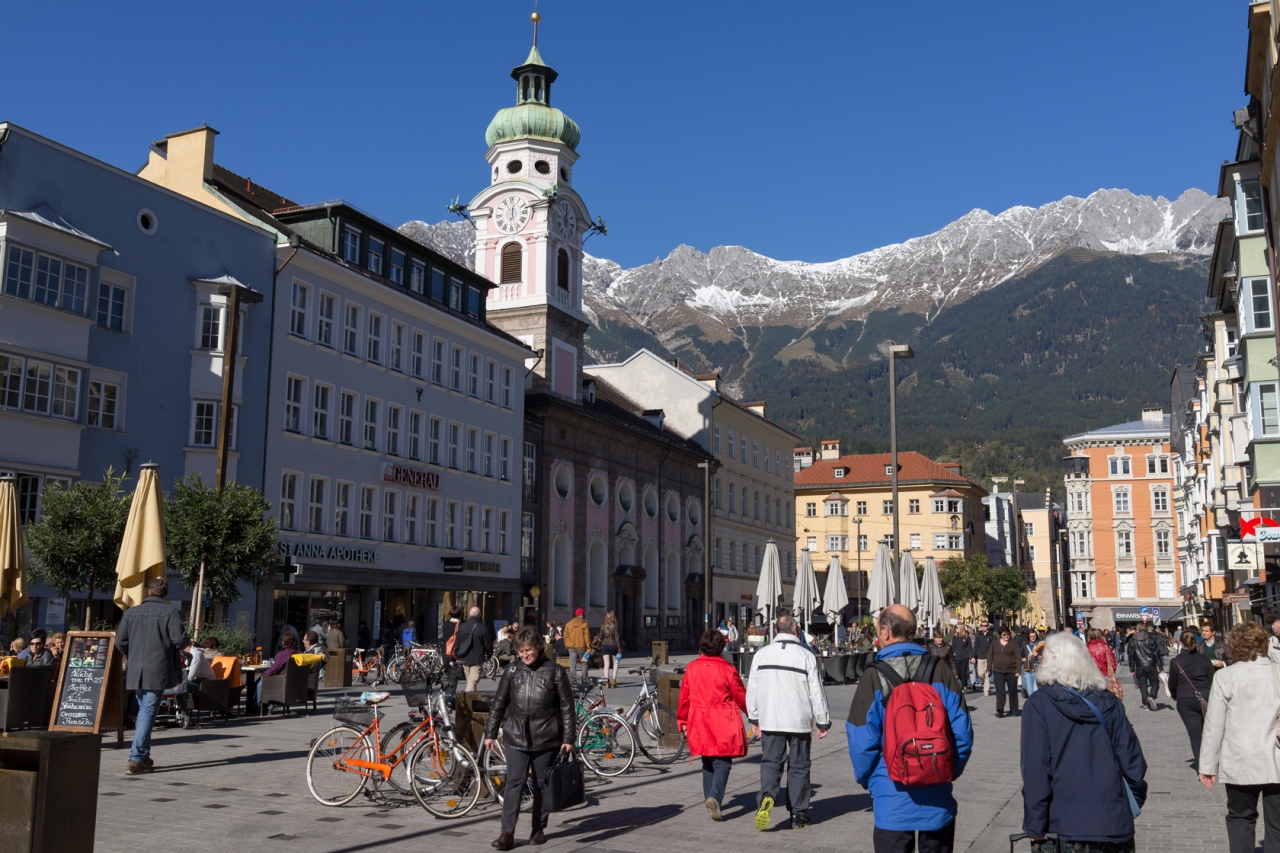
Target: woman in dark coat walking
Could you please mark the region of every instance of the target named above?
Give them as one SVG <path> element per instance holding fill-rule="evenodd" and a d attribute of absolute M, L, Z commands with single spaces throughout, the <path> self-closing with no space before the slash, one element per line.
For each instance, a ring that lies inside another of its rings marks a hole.
<path fill-rule="evenodd" d="M 1146 801 L 1145 761 L 1140 744 L 1120 702 L 1106 689 L 1106 677 L 1101 674 L 1083 642 L 1064 631 L 1047 637 L 1038 676 L 1038 689 L 1026 702 L 1021 734 L 1021 771 L 1023 780 L 1024 830 L 1032 838 L 1032 851 L 1043 853 L 1059 849 L 1046 839 L 1049 833 L 1057 833 L 1062 849 L 1082 853 L 1131 853 L 1135 850 L 1133 817 L 1126 784 L 1139 806 Z"/>
<path fill-rule="evenodd" d="M 1198 772 L 1204 715 L 1216 670 L 1212 664 L 1198 649 L 1198 638 L 1193 631 L 1183 631 L 1180 637 L 1181 651 L 1171 660 L 1168 675 L 1168 689 L 1189 736 L 1193 756 L 1192 769 Z"/>
<path fill-rule="evenodd" d="M 956 629 L 951 645 L 956 673 L 962 689 L 969 689 L 969 673 L 970 661 L 976 657 L 973 641 L 968 632 L 962 625 L 958 625 Z"/>
<path fill-rule="evenodd" d="M 952 646 L 946 643 L 944 636 L 940 630 L 936 630 L 933 634 L 932 640 L 927 647 L 930 654 L 940 658 L 942 663 L 950 667 L 953 672 L 958 675 L 956 671 L 956 658 Z"/>
<path fill-rule="evenodd" d="M 1021 646 L 1011 638 L 1011 632 L 1006 626 L 1000 629 L 999 639 L 991 643 L 987 658 L 989 671 L 993 674 L 996 691 L 997 717 L 1005 717 L 1005 699 L 1007 694 L 1009 698 L 1010 711 L 1013 716 L 1020 716 L 1018 693 L 1019 676 L 1022 670 L 1022 659 Z"/>
<path fill-rule="evenodd" d="M 690 753 L 701 757 L 704 801 L 713 821 L 723 820 L 720 808 L 724 795 L 732 760 L 746 755 L 746 735 L 742 720 L 746 710 L 746 693 L 741 677 L 733 665 L 721 657 L 726 637 L 717 629 L 705 631 L 700 640 L 700 656 L 688 665 L 682 680 L 677 715 L 679 727 L 686 732 Z"/>
<path fill-rule="evenodd" d="M 500 835 L 491 845 L 499 850 L 511 850 L 515 847 L 514 836 L 524 787 L 530 769 L 534 774 L 531 820 L 534 828 L 529 841 L 537 845 L 545 843 L 546 816 L 543 812 L 541 782 L 557 751 L 570 752 L 573 746 L 575 731 L 575 702 L 566 670 L 545 656 L 545 640 L 535 627 L 527 626 L 519 631 L 514 642 L 518 659 L 504 670 L 492 701 L 484 736 L 484 747 L 492 749 L 500 725 L 507 765 Z"/>

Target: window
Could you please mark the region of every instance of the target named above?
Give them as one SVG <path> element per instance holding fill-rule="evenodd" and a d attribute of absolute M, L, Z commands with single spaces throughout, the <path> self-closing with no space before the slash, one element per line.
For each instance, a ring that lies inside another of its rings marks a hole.
<path fill-rule="evenodd" d="M 1238 331 L 1234 328 L 1225 328 L 1226 356 L 1228 358 L 1234 357 L 1238 351 Z"/>
<path fill-rule="evenodd" d="M 1168 530 L 1159 529 L 1155 531 L 1155 555 L 1158 557 L 1168 558 L 1172 556 L 1171 532 Z M 1167 597 L 1162 595 L 1160 597 Z"/>
<path fill-rule="evenodd" d="M 1129 599 L 1136 598 L 1136 573 L 1132 572 L 1117 572 L 1119 591 L 1119 597 L 1123 599 Z"/>
<path fill-rule="evenodd" d="M 288 376 L 286 386 L 286 407 L 284 427 L 287 431 L 300 432 L 301 417 L 305 380 L 292 376 Z"/>
<path fill-rule="evenodd" d="M 1072 572 L 1072 591 L 1073 597 L 1081 599 L 1092 599 L 1096 597 L 1095 593 L 1094 576 L 1093 572 Z"/>
<path fill-rule="evenodd" d="M 497 403 L 497 363 L 488 360 L 487 365 L 486 392 L 486 401 L 490 403 Z"/>
<path fill-rule="evenodd" d="M 410 367 L 412 376 L 420 379 L 424 378 L 424 355 L 426 334 L 414 331 L 412 342 L 411 363 Z"/>
<path fill-rule="evenodd" d="M 885 476 L 892 477 L 893 473 L 893 468 L 891 464 L 886 464 L 884 467 L 885 472 Z"/>
<path fill-rule="evenodd" d="M 495 435 L 491 433 L 486 433 L 484 437 L 483 473 L 485 477 L 493 477 L 494 473 L 494 455 L 496 439 Z"/>
<path fill-rule="evenodd" d="M 947 547 L 947 534 L 943 533 L 933 533 L 933 548 L 936 550 L 945 550 Z"/>
<path fill-rule="evenodd" d="M 392 248 L 390 255 L 389 277 L 392 282 L 398 285 L 403 285 L 404 281 L 405 253 L 397 249 Z"/>
<path fill-rule="evenodd" d="M 760 469 L 760 461 L 759 442 L 753 442 L 752 445 L 753 455 L 752 453 L 753 461 L 753 468 Z"/>
<path fill-rule="evenodd" d="M 909 514 L 920 514 L 920 499 L 910 499 L 908 503 L 909 503 Z"/>
<path fill-rule="evenodd" d="M 206 350 L 220 350 L 222 345 L 221 328 L 222 309 L 220 306 L 202 305 L 201 313 L 200 348 Z"/>
<path fill-rule="evenodd" d="M 500 279 L 500 284 L 517 284 L 522 282 L 522 250 L 518 243 L 513 242 L 505 245 L 501 250 Z"/>
<path fill-rule="evenodd" d="M 360 323 L 360 307 L 349 304 L 346 306 L 344 335 L 344 345 L 343 350 L 347 355 L 358 356 L 358 335 Z"/>
<path fill-rule="evenodd" d="M 856 506 L 856 511 L 857 515 L 861 516 L 865 516 L 867 513 L 867 501 L 857 501 Z"/>
<path fill-rule="evenodd" d="M 403 371 L 402 352 L 405 333 L 405 326 L 399 323 L 393 322 L 391 326 L 390 353 L 390 361 L 389 366 L 392 370 L 399 371 Z"/>
<path fill-rule="evenodd" d="M 781 455 L 779 452 L 775 452 L 774 457 L 774 471 L 775 477 L 781 477 L 783 468 Z"/>
<path fill-rule="evenodd" d="M 450 423 L 449 428 L 449 462 L 448 467 L 455 469 L 459 469 L 459 450 L 461 427 L 458 423 Z"/>
<path fill-rule="evenodd" d="M 766 473 L 772 473 L 771 453 L 767 444 L 764 449 L 764 464 Z"/>
<path fill-rule="evenodd" d="M 480 530 L 480 551 L 486 553 L 491 553 L 492 542 L 491 539 L 491 531 L 493 516 L 493 509 L 485 506 L 482 510 Z"/>
<path fill-rule="evenodd" d="M 119 389 L 117 385 L 100 381 L 90 381 L 89 386 L 87 420 L 88 426 L 111 430 L 116 429 L 117 411 Z"/>
<path fill-rule="evenodd" d="M 963 512 L 963 505 L 961 499 L 949 498 L 934 498 L 932 503 L 933 513 L 949 513 L 954 514 Z"/>
<path fill-rule="evenodd" d="M 404 537 L 403 541 L 407 544 L 418 544 L 418 520 L 420 496 L 413 493 L 406 493 L 405 500 L 405 518 Z"/>
<path fill-rule="evenodd" d="M 536 457 L 537 453 L 536 444 L 524 441 L 523 446 L 522 471 L 522 480 L 524 488 L 524 500 L 533 501 L 537 499 L 536 490 Z M 624 509 L 629 509 L 629 506 L 624 506 Z"/>
<path fill-rule="evenodd" d="M 319 298 L 318 311 L 317 343 L 327 347 L 332 347 L 332 335 L 335 298 L 331 295 L 322 292 Z"/>
<path fill-rule="evenodd" d="M 503 399 L 502 406 L 508 409 L 512 409 L 512 369 L 509 367 L 503 367 L 503 384 L 502 389 Z"/>
<path fill-rule="evenodd" d="M 882 500 L 882 513 L 886 515 L 891 515 L 893 512 L 893 503 L 891 499 L 889 500 Z"/>
<path fill-rule="evenodd" d="M 1088 531 L 1082 530 L 1071 531 L 1070 546 L 1070 557 L 1086 557 L 1090 556 L 1089 542 L 1089 535 Z"/>
<path fill-rule="evenodd" d="M 350 535 L 349 528 L 349 522 L 350 500 L 352 484 L 341 482 L 336 485 L 335 500 L 335 515 L 334 534 L 345 537 Z"/>
<path fill-rule="evenodd" d="M 1160 474 L 1169 474 L 1169 469 L 1168 465 L 1169 463 L 1168 457 L 1162 456 L 1147 456 L 1147 472 L 1149 475 Z"/>
<path fill-rule="evenodd" d="M 398 517 L 398 505 L 399 493 L 388 489 L 384 494 L 383 519 L 383 531 L 382 540 L 388 542 L 393 542 L 397 541 Z"/>
<path fill-rule="evenodd" d="M 1036 559 L 1036 547 L 1033 545 L 1028 545 L 1026 549 L 1027 551 L 1027 558 L 1030 562 L 1034 563 Z"/>
<path fill-rule="evenodd" d="M 1134 555 L 1131 531 L 1122 530 L 1116 532 L 1117 542 L 1117 557 L 1132 558 Z"/>
<path fill-rule="evenodd" d="M 1110 473 L 1113 476 L 1126 476 L 1131 473 L 1130 466 L 1130 457 L 1112 457 L 1109 459 Z"/>
<path fill-rule="evenodd" d="M 422 413 L 415 411 L 411 411 L 409 416 L 408 429 L 408 450 L 407 454 L 409 458 L 417 461 L 421 461 L 421 437 Z"/>
<path fill-rule="evenodd" d="M 1077 491 L 1071 494 L 1071 502 L 1072 512 L 1077 513 L 1082 513 L 1086 512 L 1087 500 L 1087 492 L 1083 491 Z"/>
<path fill-rule="evenodd" d="M 312 477 L 310 481 L 307 529 L 309 533 L 318 534 L 324 534 L 325 496 L 327 482 L 324 478 Z"/>
<path fill-rule="evenodd" d="M 1024 538 L 1030 538 L 1034 537 L 1034 522 L 1023 522 L 1023 532 Z"/>
<path fill-rule="evenodd" d="M 499 474 L 500 479 L 506 481 L 510 481 L 510 460 L 512 445 L 512 439 L 504 437 L 501 444 L 501 456 Z"/>
<path fill-rule="evenodd" d="M 427 461 L 431 464 L 440 465 L 440 448 L 442 425 L 442 419 L 433 417 L 429 421 L 428 452 Z"/>
<path fill-rule="evenodd" d="M 729 483 L 729 513 L 734 514 L 736 511 L 736 489 L 733 483 Z"/>
<path fill-rule="evenodd" d="M 1128 514 L 1130 511 L 1130 496 L 1127 489 L 1122 489 L 1114 492 L 1114 505 L 1116 514 Z"/>
<path fill-rule="evenodd" d="M 825 502 L 825 515 L 829 517 L 832 516 L 842 516 L 847 515 L 847 503 L 840 500 L 831 500 Z"/>
<path fill-rule="evenodd" d="M 760 491 L 754 491 L 754 520 L 760 520 Z M 744 495 L 744 510 L 745 508 L 745 493 Z"/>
<path fill-rule="evenodd" d="M 1277 385 L 1273 382 L 1258 383 L 1254 386 L 1257 390 L 1256 434 L 1267 436 L 1280 434 L 1280 414 L 1277 410 Z M 28 381 L 30 381 L 30 371 L 28 371 Z"/>
<path fill-rule="evenodd" d="M 559 289 L 567 291 L 570 289 L 570 272 L 571 274 L 569 254 L 563 249 L 560 249 L 557 254 L 557 285 Z"/>
<path fill-rule="evenodd" d="M 97 324 L 101 327 L 115 331 L 123 331 L 123 326 L 126 292 L 124 288 L 114 286 L 104 283 L 100 283 L 97 313 Z"/>
<path fill-rule="evenodd" d="M 868 551 L 869 545 L 868 536 L 864 534 L 858 536 L 858 550 L 863 552 Z"/>
<path fill-rule="evenodd" d="M 342 251 L 343 259 L 348 262 L 354 264 L 359 264 L 360 231 L 354 227 L 347 226 L 343 231 Z"/>
<path fill-rule="evenodd" d="M 734 431 L 730 430 L 728 434 L 728 451 L 730 459 L 735 459 L 736 448 Z"/>
<path fill-rule="evenodd" d="M 292 288 L 291 312 L 290 317 L 290 334 L 305 338 L 307 337 L 307 306 L 308 288 L 294 281 Z"/>
<path fill-rule="evenodd" d="M 74 420 L 78 418 L 79 389 L 81 372 L 75 369 L 58 366 L 53 369 L 53 389 L 51 413 L 54 416 Z"/>
<path fill-rule="evenodd" d="M 455 346 L 452 351 L 451 374 L 451 386 L 452 390 L 462 392 L 462 371 L 463 351 L 461 347 Z"/>
<path fill-rule="evenodd" d="M 963 550 L 963 535 L 958 533 L 935 533 L 933 536 L 933 546 L 935 550 Z"/>
<path fill-rule="evenodd" d="M 213 402 L 197 401 L 194 406 L 192 445 L 198 447 L 212 447 L 216 445 L 217 414 L 218 404 Z"/>
<path fill-rule="evenodd" d="M 842 467 L 838 467 L 833 469 L 833 474 L 834 478 L 843 478 L 845 474 L 845 469 Z"/>
<path fill-rule="evenodd" d="M 49 414 L 49 402 L 52 373 L 52 365 L 31 360 L 27 360 L 26 365 L 23 400 L 23 410 L 45 414 Z"/>
<path fill-rule="evenodd" d="M 296 520 L 297 474 L 285 471 L 282 475 L 281 488 L 281 498 L 279 508 L 279 525 L 282 530 L 295 530 Z"/>
<path fill-rule="evenodd" d="M 1157 596 L 1161 599 L 1171 599 L 1176 598 L 1174 583 L 1174 572 L 1157 572 Z"/>
<path fill-rule="evenodd" d="M 431 381 L 438 386 L 443 384 L 443 370 L 444 364 L 445 342 L 439 339 L 434 339 L 432 347 Z"/>
<path fill-rule="evenodd" d="M 468 504 L 464 507 L 463 524 L 463 550 L 470 551 L 474 550 L 475 538 L 475 514 L 476 506 Z"/>
<path fill-rule="evenodd" d="M 363 447 L 370 450 L 377 450 L 378 422 L 380 405 L 379 401 L 366 398 L 364 425 Z"/>
<path fill-rule="evenodd" d="M 339 414 L 339 432 L 338 439 L 340 443 L 347 445 L 353 445 L 353 428 L 354 412 L 356 404 L 356 395 L 345 391 L 341 394 Z"/>
<path fill-rule="evenodd" d="M 446 277 L 444 272 L 438 268 L 432 267 L 430 278 L 431 283 L 430 298 L 438 302 L 445 302 L 445 291 Z"/>
<path fill-rule="evenodd" d="M 389 406 L 388 409 L 386 442 L 385 451 L 389 455 L 400 456 L 400 446 L 399 442 L 401 421 L 403 409 L 397 406 Z"/>
<path fill-rule="evenodd" d="M 817 506 L 816 502 L 807 502 L 806 505 L 806 517 L 817 517 Z"/>
<path fill-rule="evenodd" d="M 25 299 L 30 299 L 34 275 L 35 255 L 33 251 L 10 245 L 8 256 L 8 261 L 5 284 L 5 293 L 14 296 Z"/>
<path fill-rule="evenodd" d="M 410 287 L 413 292 L 420 294 L 425 294 L 426 269 L 423 263 L 416 260 L 412 262 L 410 278 Z"/>
<path fill-rule="evenodd" d="M 817 551 L 817 546 L 818 540 L 816 536 L 807 537 L 807 549 L 811 551 Z"/>
<path fill-rule="evenodd" d="M 722 451 L 721 434 L 721 426 L 715 426 L 713 430 L 713 452 L 719 455 Z"/>
<path fill-rule="evenodd" d="M 1242 289 L 1248 302 L 1242 306 L 1248 332 L 1268 331 L 1272 329 L 1270 289 L 1270 282 L 1267 277 L 1247 279 Z"/>
<path fill-rule="evenodd" d="M 478 473 L 478 458 L 479 430 L 475 428 L 469 428 L 467 438 L 467 471 L 470 473 Z"/>
<path fill-rule="evenodd" d="M 368 325 L 367 346 L 367 361 L 382 364 L 382 349 L 381 351 L 383 318 L 376 314 L 370 313 Z"/>
<path fill-rule="evenodd" d="M 922 534 L 918 533 L 911 533 L 909 539 L 909 547 L 912 549 L 922 549 Z"/>
<path fill-rule="evenodd" d="M 332 389 L 328 386 L 316 384 L 314 394 L 313 417 L 313 437 L 329 440 L 330 436 L 329 431 L 329 412 Z"/>
<path fill-rule="evenodd" d="M 847 537 L 840 535 L 828 535 L 826 538 L 826 551 L 843 551 L 847 550 Z"/>
<path fill-rule="evenodd" d="M 432 547 L 436 547 L 438 543 L 437 532 L 440 502 L 438 498 L 428 498 L 425 531 L 425 545 Z"/>
<path fill-rule="evenodd" d="M 746 464 L 748 457 L 747 455 L 748 441 L 744 435 L 740 440 L 740 458 L 744 465 Z"/>
<path fill-rule="evenodd" d="M 373 539 L 373 516 L 376 497 L 376 487 L 362 486 L 359 513 L 359 536 L 363 539 Z"/>
<path fill-rule="evenodd" d="M 470 356 L 469 369 L 469 392 L 470 396 L 480 398 L 480 387 L 481 359 L 479 355 L 473 354 Z"/>
<path fill-rule="evenodd" d="M 456 549 L 456 532 L 458 508 L 458 503 L 455 501 L 450 501 L 446 503 L 445 522 L 445 547 L 449 549 Z"/>
<path fill-rule="evenodd" d="M 892 534 L 887 534 L 883 540 L 888 548 L 892 551 L 894 548 L 894 538 Z"/>
<path fill-rule="evenodd" d="M 377 275 L 381 275 L 383 270 L 383 265 L 384 245 L 382 241 L 376 239 L 370 238 L 368 242 L 367 266 L 370 271 Z"/>
<path fill-rule="evenodd" d="M 1239 203 L 1241 207 L 1237 214 L 1242 233 L 1261 231 L 1264 227 L 1263 220 L 1262 195 L 1258 179 L 1240 181 L 1240 196 Z"/>
<path fill-rule="evenodd" d="M 535 514 L 526 512 L 522 514 L 521 537 L 521 567 L 522 573 L 531 573 L 535 570 L 534 557 L 535 531 Z"/>
<path fill-rule="evenodd" d="M 508 510 L 500 510 L 499 515 L 497 534 L 497 552 L 504 555 L 509 554 L 508 534 L 509 520 L 510 514 Z"/>
<path fill-rule="evenodd" d="M 9 249 L 9 262 L 6 273 L 5 290 L 7 294 L 82 315 L 87 314 L 87 305 L 89 272 L 87 268 L 52 256 L 11 245 Z"/>
<path fill-rule="evenodd" d="M 449 298 L 448 303 L 451 309 L 461 312 L 463 308 L 463 283 L 458 279 L 454 278 L 450 278 L 449 293 Z"/>
<path fill-rule="evenodd" d="M 1164 513 L 1169 511 L 1169 504 L 1168 491 L 1165 489 L 1157 489 L 1153 491 L 1153 511 L 1156 512 Z"/>

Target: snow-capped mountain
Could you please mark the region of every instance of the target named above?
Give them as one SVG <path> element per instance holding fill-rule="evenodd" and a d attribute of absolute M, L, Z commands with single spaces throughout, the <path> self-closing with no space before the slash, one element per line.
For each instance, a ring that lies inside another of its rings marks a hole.
<path fill-rule="evenodd" d="M 1067 197 L 1038 208 L 1015 207 L 998 214 L 976 209 L 936 232 L 835 261 L 820 263 L 774 260 L 739 246 L 718 246 L 706 254 L 683 244 L 663 259 L 627 270 L 614 262 L 588 256 L 583 274 L 587 307 L 598 316 L 629 319 L 660 335 L 677 325 L 710 320 L 726 327 L 786 325 L 808 328 L 827 319 L 865 317 L 870 311 L 897 308 L 934 316 L 940 310 L 1033 269 L 1070 249 L 1143 255 L 1206 255 L 1212 252 L 1217 223 L 1229 213 L 1229 203 L 1192 188 L 1173 201 L 1114 189 L 1097 191 L 1086 198 Z M 411 221 L 400 230 L 467 264 L 473 263 L 472 231 L 469 223 Z"/>

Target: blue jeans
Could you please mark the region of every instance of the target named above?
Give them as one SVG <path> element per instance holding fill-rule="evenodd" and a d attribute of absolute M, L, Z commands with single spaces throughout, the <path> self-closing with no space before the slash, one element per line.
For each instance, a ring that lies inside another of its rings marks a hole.
<path fill-rule="evenodd" d="M 701 760 L 702 764 L 702 773 L 703 795 L 704 799 L 713 799 L 718 804 L 722 803 L 732 762 L 731 758 L 723 757 L 703 756 Z"/>
<path fill-rule="evenodd" d="M 158 707 L 163 691 L 155 690 L 136 690 L 135 694 L 138 704 L 138 709 L 135 725 L 135 732 L 130 751 L 129 761 L 141 762 L 150 755 L 151 736 Z"/>
<path fill-rule="evenodd" d="M 1024 672 L 1022 675 L 1022 683 L 1025 695 L 1029 698 L 1037 689 L 1036 677 L 1034 673 Z"/>

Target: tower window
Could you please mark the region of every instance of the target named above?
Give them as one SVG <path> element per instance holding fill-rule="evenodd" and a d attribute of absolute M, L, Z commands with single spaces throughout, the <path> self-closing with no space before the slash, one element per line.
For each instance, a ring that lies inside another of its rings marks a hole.
<path fill-rule="evenodd" d="M 544 90 L 543 77 L 539 76 L 534 78 L 536 90 L 536 100 L 541 101 L 545 100 Z"/>
<path fill-rule="evenodd" d="M 570 289 L 570 261 L 569 256 L 566 250 L 560 249 L 557 256 L 557 284 L 560 289 L 567 291 Z"/>
<path fill-rule="evenodd" d="M 548 174 L 551 169 L 550 164 L 544 160 L 537 160 L 534 165 L 535 170 L 540 174 Z"/>
<path fill-rule="evenodd" d="M 508 172 L 514 174 L 520 172 L 523 164 L 518 160 L 513 160 L 507 163 L 507 168 Z"/>
<path fill-rule="evenodd" d="M 522 282 L 522 251 L 519 243 L 510 243 L 503 247 L 501 255 L 501 284 L 513 284 Z"/>
<path fill-rule="evenodd" d="M 530 78 L 526 75 L 521 79 L 522 99 L 526 101 L 531 99 Z"/>

